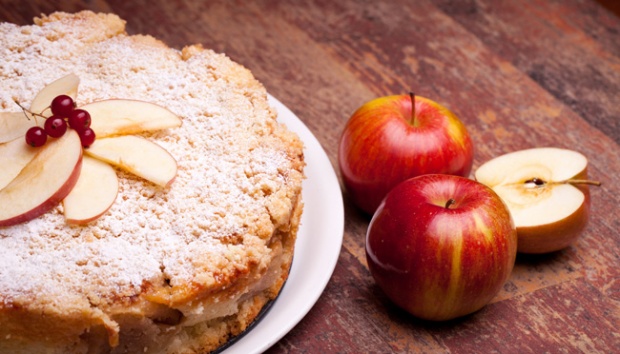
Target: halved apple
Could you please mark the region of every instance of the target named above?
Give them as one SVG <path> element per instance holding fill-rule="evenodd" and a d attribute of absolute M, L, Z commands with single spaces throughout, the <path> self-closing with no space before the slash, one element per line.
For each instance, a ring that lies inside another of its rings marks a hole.
<path fill-rule="evenodd" d="M 177 127 L 181 126 L 182 122 L 178 116 L 169 110 L 163 107 L 153 103 L 138 100 L 120 99 L 109 99 L 90 103 L 80 107 L 82 109 L 88 111 L 91 117 L 91 127 L 95 132 L 98 138 L 120 135 L 127 135 L 131 134 Z"/>
<path fill-rule="evenodd" d="M 80 174 L 82 159 L 82 148 L 79 136 L 74 130 L 70 130 L 64 136 L 50 141 L 45 145 L 39 148 L 37 153 L 33 158 L 10 183 L 0 190 L 0 226 L 8 226 L 24 222 L 37 217 L 47 212 L 65 198 L 74 186 Z"/>
<path fill-rule="evenodd" d="M 159 145 L 143 138 L 131 135 L 105 138 L 101 139 L 97 138 L 93 144 L 85 150 L 86 154 L 93 157 L 121 168 L 127 171 L 163 187 L 167 187 L 172 183 L 176 176 L 177 172 L 177 163 L 173 156 L 166 150 Z"/>
<path fill-rule="evenodd" d="M 19 137 L 24 137 L 27 130 L 31 127 L 36 125 L 36 121 L 32 118 L 28 119 L 24 112 L 0 112 L 0 143 L 5 143 L 13 140 Z"/>
<path fill-rule="evenodd" d="M 75 101 L 77 97 L 78 88 L 80 80 L 78 76 L 74 74 L 69 74 L 59 79 L 58 79 L 47 85 L 36 95 L 31 104 L 30 111 L 37 114 L 41 114 L 46 117 L 52 116 L 51 110 L 47 109 L 54 98 L 60 95 L 68 95 Z"/>
<path fill-rule="evenodd" d="M 64 198 L 63 203 L 65 220 L 69 224 L 85 224 L 99 218 L 113 205 L 118 193 L 119 185 L 116 171 L 109 164 L 88 156 L 83 156 L 82 169 L 76 184 L 68 195 Z"/>
<path fill-rule="evenodd" d="M 483 164 L 475 173 L 476 180 L 492 188 L 506 203 L 517 227 L 518 239 L 518 251 L 524 253 L 544 253 L 556 251 L 566 247 L 576 240 L 587 223 L 589 212 L 589 195 L 588 184 L 598 184 L 587 179 L 587 158 L 576 151 L 557 148 L 534 148 L 506 154 L 493 159 Z"/>
<path fill-rule="evenodd" d="M 8 142 L 0 144 L 0 190 L 10 183 L 36 155 L 39 149 L 26 144 L 23 138 L 17 138 Z"/>

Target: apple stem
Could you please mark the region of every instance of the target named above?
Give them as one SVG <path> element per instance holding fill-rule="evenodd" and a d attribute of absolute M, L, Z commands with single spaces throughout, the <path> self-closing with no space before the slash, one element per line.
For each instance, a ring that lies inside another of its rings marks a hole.
<path fill-rule="evenodd" d="M 569 179 L 561 181 L 555 182 L 547 182 L 539 178 L 535 177 L 525 182 L 527 184 L 535 184 L 531 187 L 542 187 L 548 184 L 570 184 L 574 185 L 585 184 L 597 186 L 600 186 L 602 183 L 598 181 L 589 180 L 581 179 Z"/>
<path fill-rule="evenodd" d="M 456 203 L 455 199 L 451 198 L 446 202 L 445 207 L 446 209 L 450 209 L 450 207 Z"/>
<path fill-rule="evenodd" d="M 575 185 L 576 184 L 585 184 L 597 186 L 601 186 L 603 184 L 599 181 L 588 180 L 578 179 L 569 179 L 562 182 L 560 183 L 567 183 Z"/>
<path fill-rule="evenodd" d="M 416 115 L 415 106 L 415 95 L 412 91 L 408 94 L 410 95 L 411 103 L 411 118 L 410 123 L 413 127 L 415 124 L 415 119 Z"/>

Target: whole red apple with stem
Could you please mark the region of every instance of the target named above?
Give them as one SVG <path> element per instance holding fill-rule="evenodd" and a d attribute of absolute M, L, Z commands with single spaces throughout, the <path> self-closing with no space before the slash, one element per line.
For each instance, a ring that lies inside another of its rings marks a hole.
<path fill-rule="evenodd" d="M 442 321 L 464 316 L 482 308 L 496 295 L 508 278 L 514 266 L 517 250 L 517 233 L 511 216 L 505 204 L 493 190 L 475 181 L 463 177 L 437 174 L 416 177 L 403 182 L 390 191 L 373 216 L 366 236 L 366 254 L 369 268 L 378 285 L 395 304 L 417 317 L 428 320 Z"/>
<path fill-rule="evenodd" d="M 429 99 L 411 94 L 387 96 L 375 99 L 364 104 L 351 116 L 344 129 L 340 141 L 338 155 L 339 167 L 346 191 L 354 204 L 369 214 L 373 214 L 380 202 L 391 189 L 399 183 L 409 178 L 425 174 L 448 174 L 468 177 L 472 167 L 474 150 L 472 141 L 463 123 L 448 109 Z"/>

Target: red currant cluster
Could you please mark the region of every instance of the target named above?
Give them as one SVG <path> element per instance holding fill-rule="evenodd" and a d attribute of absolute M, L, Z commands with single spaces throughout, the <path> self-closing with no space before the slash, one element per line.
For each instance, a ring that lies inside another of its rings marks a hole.
<path fill-rule="evenodd" d="M 95 140 L 95 132 L 90 128 L 91 120 L 90 114 L 86 111 L 81 109 L 77 109 L 74 100 L 70 97 L 66 95 L 59 95 L 53 99 L 50 108 L 53 116 L 46 118 L 43 128 L 36 126 L 30 128 L 26 133 L 25 139 L 28 144 L 34 147 L 38 147 L 45 144 L 48 136 L 55 138 L 63 136 L 69 127 L 77 131 L 83 147 L 89 147 Z"/>

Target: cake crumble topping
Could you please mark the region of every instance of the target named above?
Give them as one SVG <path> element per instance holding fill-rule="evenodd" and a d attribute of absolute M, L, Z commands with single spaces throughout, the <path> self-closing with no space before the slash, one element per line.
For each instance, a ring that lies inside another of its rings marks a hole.
<path fill-rule="evenodd" d="M 147 36 L 126 36 L 123 27 L 110 27 L 104 24 L 109 20 L 101 16 L 98 21 L 74 22 L 68 27 L 62 18 L 51 21 L 45 17 L 17 32 L 13 24 L 0 23 L 0 105 L 3 111 L 9 110 L 14 99 L 27 103 L 45 85 L 63 75 L 74 73 L 81 79 L 77 102 L 83 104 L 98 100 L 120 97 L 154 102 L 167 108 L 183 118 L 183 127 L 144 135 L 169 151 L 178 161 L 178 174 L 171 188 L 163 189 L 139 178 L 119 170 L 120 189 L 116 202 L 102 218 L 85 226 L 67 226 L 63 221 L 61 205 L 49 213 L 23 224 L 0 229 L 0 303 L 13 304 L 37 300 L 37 294 L 114 297 L 130 297 L 140 292 L 145 283 L 168 283 L 172 286 L 184 286 L 195 283 L 208 287 L 218 282 L 216 278 L 196 278 L 196 269 L 207 270 L 224 276 L 245 270 L 249 261 L 259 263 L 268 252 L 264 239 L 289 221 L 280 219 L 289 215 L 294 205 L 282 205 L 279 199 L 299 192 L 302 166 L 299 161 L 300 142 L 275 122 L 274 113 L 266 104 L 264 93 L 248 71 L 234 64 L 225 56 L 195 46 L 175 51 Z M 223 242 L 231 235 L 237 235 L 245 241 L 241 245 Z"/>

